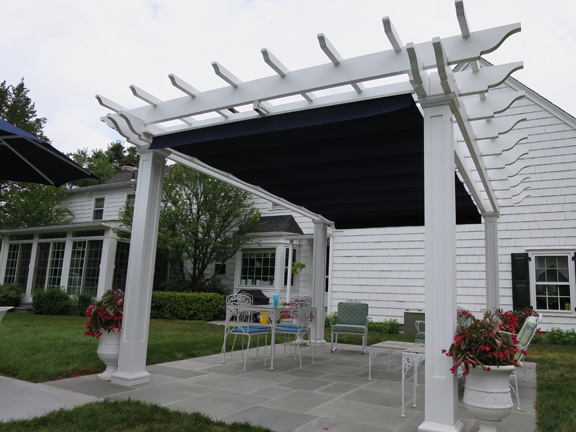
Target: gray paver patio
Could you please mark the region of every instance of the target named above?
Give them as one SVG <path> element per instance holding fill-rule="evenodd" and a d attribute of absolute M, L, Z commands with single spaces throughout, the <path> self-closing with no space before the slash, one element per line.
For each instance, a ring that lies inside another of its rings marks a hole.
<path fill-rule="evenodd" d="M 277 357 L 274 371 L 263 365 L 263 355 L 256 359 L 255 352 L 250 354 L 246 371 L 238 354 L 219 367 L 217 355 L 148 366 L 152 382 L 132 387 L 126 387 L 98 381 L 95 375 L 50 382 L 42 384 L 43 388 L 62 391 L 68 397 L 75 394 L 80 402 L 108 397 L 116 399 L 134 399 L 152 402 L 169 408 L 186 412 L 201 412 L 213 418 L 229 422 L 244 421 L 265 426 L 279 432 L 307 432 L 328 430 L 332 432 L 415 432 L 424 420 L 424 366 L 420 370 L 419 385 L 417 389 L 417 408 L 412 407 L 413 391 L 411 376 L 406 385 L 406 418 L 401 417 L 401 392 L 400 354 L 393 355 L 389 372 L 386 356 L 377 357 L 372 370 L 372 381 L 368 381 L 368 356 L 361 354 L 358 347 L 342 345 L 338 351 L 331 353 L 327 344 L 318 349 L 318 357 L 313 364 L 309 355 L 303 356 L 303 367 L 292 357 Z M 527 384 L 520 380 L 521 410 L 514 409 L 498 428 L 499 432 L 526 431 L 535 430 L 535 367 L 529 363 Z M 461 403 L 462 391 L 460 387 L 460 403 L 457 414 L 465 425 L 464 432 L 473 432 L 478 428 Z M 42 413 L 30 412 L 34 416 Z"/>

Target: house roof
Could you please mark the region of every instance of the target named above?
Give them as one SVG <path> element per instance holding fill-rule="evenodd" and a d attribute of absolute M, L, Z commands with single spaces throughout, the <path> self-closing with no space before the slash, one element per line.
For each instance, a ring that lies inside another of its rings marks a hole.
<path fill-rule="evenodd" d="M 260 218 L 258 227 L 252 233 L 281 233 L 300 234 L 304 234 L 300 227 L 297 223 L 293 216 L 289 215 L 282 215 L 278 216 L 266 216 Z"/>
<path fill-rule="evenodd" d="M 171 148 L 234 176 L 246 182 L 260 187 L 295 204 L 306 208 L 334 222 L 337 229 L 353 228 L 424 225 L 424 171 L 423 118 L 411 94 L 393 96 L 263 117 L 228 124 L 189 130 L 154 137 L 151 148 Z M 481 218 L 477 208 L 464 186 L 455 174 L 457 224 L 481 223 Z"/>

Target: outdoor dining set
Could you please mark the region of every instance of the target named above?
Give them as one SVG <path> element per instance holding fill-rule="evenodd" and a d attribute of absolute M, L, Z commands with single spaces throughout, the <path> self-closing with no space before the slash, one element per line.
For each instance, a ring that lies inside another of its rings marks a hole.
<path fill-rule="evenodd" d="M 274 369 L 274 362 L 276 355 L 277 336 L 283 336 L 284 356 L 294 348 L 294 358 L 298 358 L 300 367 L 302 367 L 302 347 L 308 345 L 313 364 L 316 357 L 316 340 L 323 339 L 324 335 L 315 335 L 314 321 L 318 315 L 310 296 L 293 296 L 288 303 L 279 303 L 278 296 L 274 296 L 272 305 L 260 298 L 259 304 L 255 304 L 253 295 L 247 291 L 230 295 L 226 298 L 226 318 L 223 344 L 218 365 L 225 363 L 227 359 L 231 359 L 237 342 L 240 346 L 244 370 L 248 359 L 248 351 L 256 338 L 256 356 L 259 356 L 260 342 L 259 338 L 264 336 L 264 366 L 270 365 L 270 369 Z M 413 385 L 414 389 L 413 406 L 416 407 L 416 391 L 418 384 L 418 367 L 425 362 L 425 321 L 416 321 L 417 334 L 414 342 L 386 341 L 367 346 L 368 322 L 368 304 L 357 301 L 347 301 L 338 303 L 338 310 L 331 327 L 331 352 L 338 350 L 338 334 L 350 334 L 362 337 L 361 353 L 368 353 L 368 380 L 372 380 L 372 366 L 376 357 L 381 354 L 388 354 L 388 371 L 390 371 L 390 359 L 393 354 L 401 354 L 402 409 L 401 414 L 405 418 L 405 382 L 408 378 L 409 370 L 413 371 Z M 536 331 L 541 317 L 527 320 L 525 326 L 518 334 L 519 346 L 523 349 L 527 347 Z M 511 387 L 518 401 L 519 399 L 517 378 L 515 373 L 511 377 Z M 459 311 L 458 316 L 466 316 Z M 268 345 L 271 351 L 268 355 Z"/>

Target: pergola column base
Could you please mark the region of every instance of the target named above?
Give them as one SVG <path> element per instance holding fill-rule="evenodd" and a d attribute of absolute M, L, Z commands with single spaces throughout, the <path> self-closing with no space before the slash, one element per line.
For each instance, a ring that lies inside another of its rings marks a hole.
<path fill-rule="evenodd" d="M 150 382 L 150 375 L 147 371 L 131 372 L 116 371 L 111 378 L 111 383 L 128 387 L 137 385 L 141 384 L 145 384 Z"/>
<path fill-rule="evenodd" d="M 452 425 L 440 424 L 426 421 L 419 426 L 418 431 L 421 432 L 462 432 L 464 425 L 460 420 L 456 420 L 456 424 Z"/>

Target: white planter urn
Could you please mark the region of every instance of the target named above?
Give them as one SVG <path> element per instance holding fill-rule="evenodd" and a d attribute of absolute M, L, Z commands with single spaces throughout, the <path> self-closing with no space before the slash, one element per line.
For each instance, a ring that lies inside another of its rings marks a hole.
<path fill-rule="evenodd" d="M 110 332 L 103 331 L 100 337 L 97 352 L 98 357 L 105 363 L 106 367 L 105 371 L 97 376 L 99 380 L 110 381 L 113 373 L 117 370 L 118 366 L 120 339 L 120 331 Z"/>
<path fill-rule="evenodd" d="M 490 366 L 490 371 L 484 370 L 480 367 L 472 368 L 466 378 L 463 401 L 466 408 L 479 422 L 479 427 L 478 432 L 497 432 L 496 425 L 503 419 L 510 414 L 513 405 L 510 388 L 510 379 L 511 373 L 517 367 L 511 366 Z"/>

